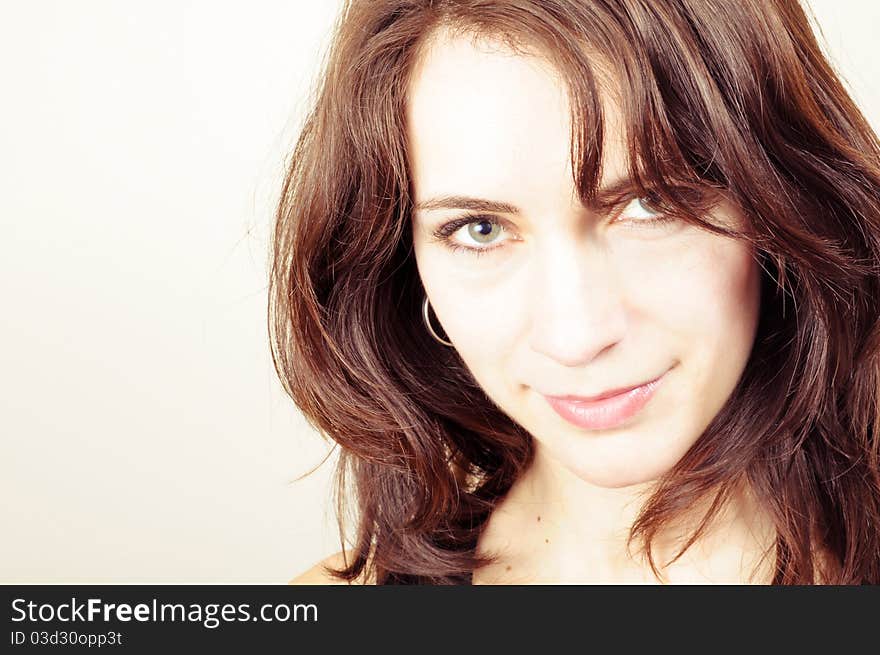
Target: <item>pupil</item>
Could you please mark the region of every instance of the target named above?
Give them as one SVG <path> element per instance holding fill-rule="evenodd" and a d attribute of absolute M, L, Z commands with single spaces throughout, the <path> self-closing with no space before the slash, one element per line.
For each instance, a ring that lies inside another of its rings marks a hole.
<path fill-rule="evenodd" d="M 488 243 L 490 239 L 494 237 L 493 230 L 496 226 L 491 220 L 479 220 L 468 225 L 468 231 L 472 237 L 480 243 Z"/>

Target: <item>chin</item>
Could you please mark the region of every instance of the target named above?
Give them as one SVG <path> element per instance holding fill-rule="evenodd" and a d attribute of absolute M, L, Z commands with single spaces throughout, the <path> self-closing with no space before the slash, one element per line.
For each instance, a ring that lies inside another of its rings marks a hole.
<path fill-rule="evenodd" d="M 639 485 L 653 481 L 660 476 L 650 474 L 640 475 L 636 475 L 632 472 L 628 472 L 621 474 L 612 471 L 608 472 L 603 471 L 599 472 L 592 471 L 588 472 L 576 472 L 574 473 L 579 476 L 584 481 L 594 486 L 603 488 L 612 489 L 624 488 Z"/>
<path fill-rule="evenodd" d="M 655 481 L 670 470 L 679 459 L 669 457 L 669 453 L 664 453 L 665 457 L 659 457 L 648 461 L 643 458 L 639 461 L 634 461 L 631 449 L 617 457 L 611 458 L 605 458 L 598 456 L 591 457 L 588 462 L 582 461 L 574 465 L 564 464 L 572 473 L 585 482 L 598 487 L 613 489 L 641 485 Z"/>

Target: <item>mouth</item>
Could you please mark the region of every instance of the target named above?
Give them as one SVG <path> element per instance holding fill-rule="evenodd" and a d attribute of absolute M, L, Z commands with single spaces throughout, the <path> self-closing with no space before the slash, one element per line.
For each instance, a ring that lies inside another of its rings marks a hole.
<path fill-rule="evenodd" d="M 658 378 L 634 387 L 608 391 L 596 396 L 587 398 L 572 396 L 543 396 L 560 417 L 580 428 L 590 430 L 612 429 L 619 426 L 638 414 L 650 400 L 665 377 L 666 372 Z"/>

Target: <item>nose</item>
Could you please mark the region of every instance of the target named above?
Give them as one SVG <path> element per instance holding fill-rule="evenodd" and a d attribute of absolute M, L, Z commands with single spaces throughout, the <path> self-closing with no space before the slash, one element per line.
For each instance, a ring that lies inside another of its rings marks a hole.
<path fill-rule="evenodd" d="M 547 246 L 535 263 L 532 278 L 530 348 L 567 367 L 582 367 L 612 348 L 623 339 L 626 327 L 623 299 L 608 257 L 601 248 L 587 247 L 584 243 L 558 240 Z"/>

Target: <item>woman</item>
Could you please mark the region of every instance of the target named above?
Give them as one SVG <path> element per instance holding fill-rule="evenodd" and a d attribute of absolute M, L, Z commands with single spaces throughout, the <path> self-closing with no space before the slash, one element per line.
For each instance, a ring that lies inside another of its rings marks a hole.
<path fill-rule="evenodd" d="M 548 1 L 386 0 L 346 3 L 316 100 L 293 155 L 276 221 L 269 324 L 276 367 L 288 393 L 316 428 L 341 446 L 338 492 L 342 519 L 353 510 L 356 526 L 351 548 L 319 564 L 294 582 L 438 583 L 880 583 L 880 146 L 870 128 L 824 59 L 797 0 L 710 2 L 703 0 L 552 0 Z"/>

